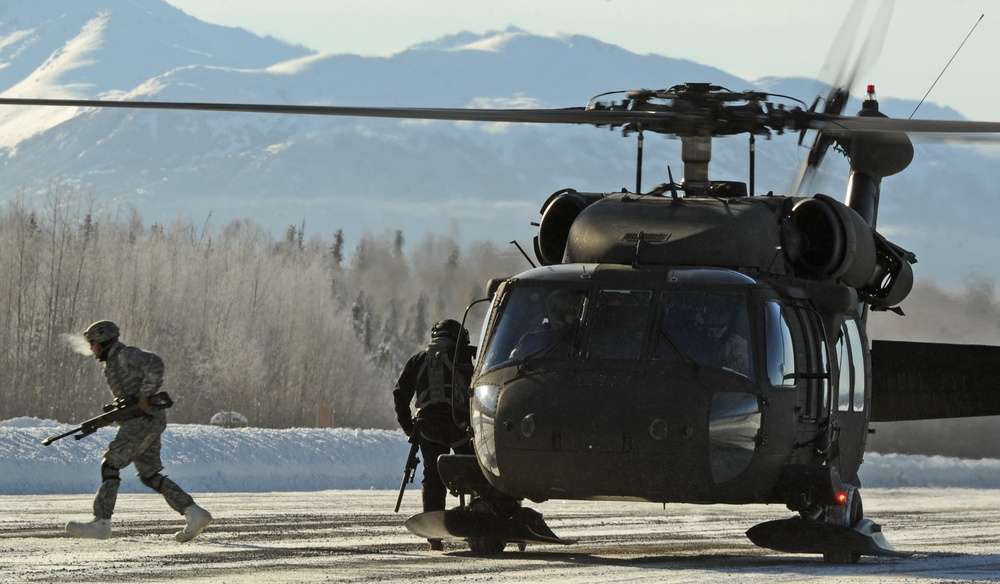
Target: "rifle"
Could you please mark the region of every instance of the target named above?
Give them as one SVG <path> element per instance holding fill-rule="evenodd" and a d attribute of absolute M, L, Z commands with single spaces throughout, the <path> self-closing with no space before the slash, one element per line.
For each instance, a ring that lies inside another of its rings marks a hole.
<path fill-rule="evenodd" d="M 59 435 L 46 438 L 42 443 L 47 446 L 58 440 L 76 434 L 74 439 L 79 440 L 93 433 L 98 429 L 114 423 L 139 417 L 145 414 L 139 407 L 139 400 L 135 397 L 127 399 L 120 398 L 103 406 L 104 413 L 84 422 L 78 427 Z M 173 402 L 166 392 L 160 392 L 148 397 L 149 410 L 159 410 L 166 409 L 172 406 Z"/>
<path fill-rule="evenodd" d="M 395 506 L 394 511 L 398 513 L 407 483 L 413 483 L 416 468 L 420 461 L 417 455 L 419 450 L 419 420 L 414 423 L 414 426 L 408 439 L 411 445 L 405 465 L 404 472 Z"/>

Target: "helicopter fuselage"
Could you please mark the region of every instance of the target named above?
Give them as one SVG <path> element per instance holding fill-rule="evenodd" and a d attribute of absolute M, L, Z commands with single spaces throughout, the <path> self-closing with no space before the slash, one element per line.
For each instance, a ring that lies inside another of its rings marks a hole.
<path fill-rule="evenodd" d="M 728 503 L 786 502 L 796 488 L 781 481 L 801 482 L 803 491 L 816 490 L 797 471 L 834 464 L 843 478 L 856 483 L 867 423 L 867 344 L 847 302 L 842 313 L 822 313 L 792 287 L 722 268 L 565 264 L 534 269 L 503 283 L 487 318 L 484 348 L 473 383 L 472 416 L 477 456 L 488 481 L 500 492 L 528 499 L 629 499 L 661 502 Z M 578 305 L 561 332 L 553 332 L 553 295 L 571 296 Z"/>

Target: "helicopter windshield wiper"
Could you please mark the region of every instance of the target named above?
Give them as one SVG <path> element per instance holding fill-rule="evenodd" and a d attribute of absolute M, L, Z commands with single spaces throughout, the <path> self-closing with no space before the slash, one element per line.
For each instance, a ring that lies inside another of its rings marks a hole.
<path fill-rule="evenodd" d="M 657 328 L 657 336 L 659 340 L 666 341 L 670 348 L 678 358 L 682 362 L 692 366 L 696 369 L 701 366 L 695 359 L 682 350 L 678 342 L 672 336 L 668 328 L 661 323 Z"/>
<path fill-rule="evenodd" d="M 572 331 L 560 334 L 556 334 L 543 345 L 539 348 L 525 355 L 523 359 L 519 358 L 518 369 L 519 374 L 532 362 L 540 358 L 549 357 L 552 352 L 561 344 L 569 343 L 572 349 L 575 349 L 575 341 L 574 343 L 575 334 Z M 573 351 L 570 351 L 569 356 L 573 356 Z"/>

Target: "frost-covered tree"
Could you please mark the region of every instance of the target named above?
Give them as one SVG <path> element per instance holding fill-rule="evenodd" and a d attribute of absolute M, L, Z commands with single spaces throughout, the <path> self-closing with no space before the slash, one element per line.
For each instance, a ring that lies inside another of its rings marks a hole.
<path fill-rule="evenodd" d="M 174 422 L 205 423 L 218 411 L 239 411 L 254 425 L 276 427 L 314 424 L 317 406 L 333 407 L 342 426 L 394 428 L 390 390 L 405 360 L 426 343 L 430 324 L 445 317 L 460 319 L 469 299 L 479 295 L 489 277 L 512 274 L 520 269 L 518 257 L 487 244 L 460 245 L 452 239 L 425 235 L 416 248 L 406 251 L 402 231 L 363 235 L 349 264 L 345 266 L 343 231 L 336 230 L 332 239 L 304 238 L 304 226 L 290 226 L 279 241 L 251 220 L 234 221 L 218 229 L 183 218 L 145 228 L 142 217 L 132 208 L 118 214 L 98 207 L 92 194 L 55 184 L 49 196 L 37 202 L 20 195 L 9 200 L 0 213 L 0 330 L 5 341 L 0 347 L 0 419 L 28 415 L 72 422 L 93 414 L 110 397 L 98 366 L 89 355 L 75 354 L 66 342 L 96 319 L 113 319 L 123 329 L 122 341 L 159 353 L 168 365 L 164 388 L 176 399 L 170 416 Z M 481 313 L 469 321 L 470 332 L 477 335 Z"/>

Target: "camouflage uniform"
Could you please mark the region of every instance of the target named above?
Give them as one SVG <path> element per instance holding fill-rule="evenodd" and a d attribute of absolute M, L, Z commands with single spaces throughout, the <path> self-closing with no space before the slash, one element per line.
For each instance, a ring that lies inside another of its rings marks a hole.
<path fill-rule="evenodd" d="M 193 499 L 174 482 L 159 472 L 164 468 L 161 461 L 161 435 L 166 427 L 166 413 L 162 409 L 121 423 L 116 436 L 109 445 L 104 455 L 101 470 L 103 480 L 94 501 L 94 516 L 99 519 L 110 519 L 114 509 L 120 484 L 119 470 L 131 464 L 135 465 L 137 474 L 143 483 L 163 495 L 170 507 L 181 514 L 194 503 Z M 160 357 L 152 353 L 115 341 L 108 351 L 104 367 L 104 375 L 114 396 L 120 399 L 136 399 L 150 396 L 157 392 L 163 380 L 164 364 Z"/>

